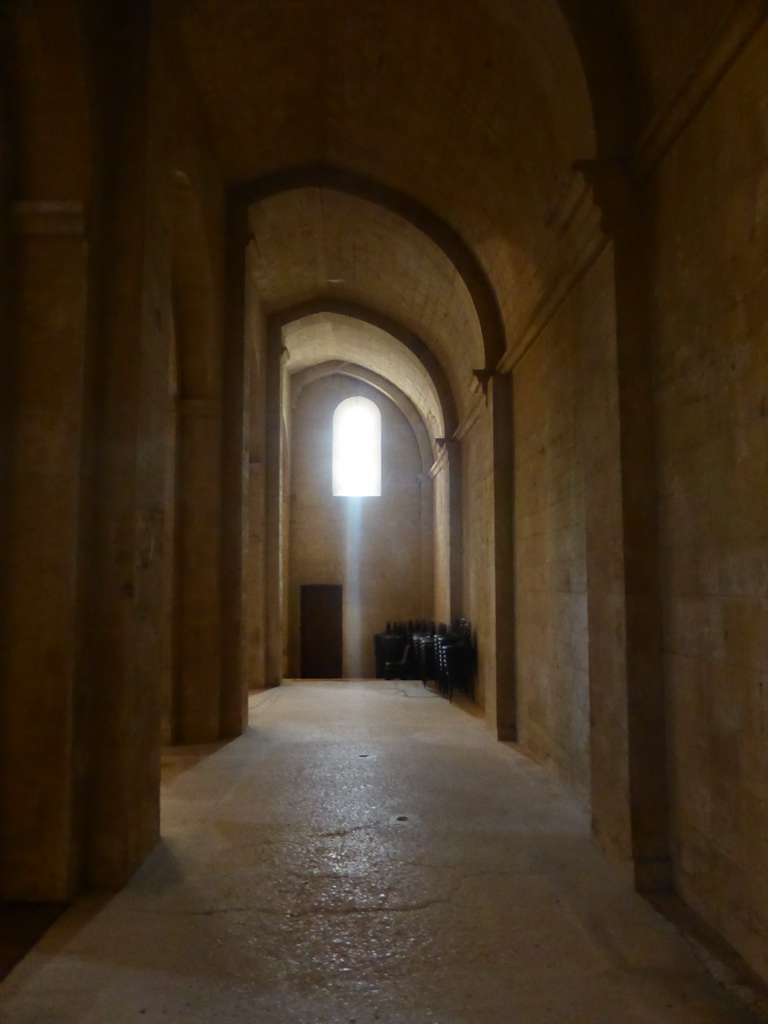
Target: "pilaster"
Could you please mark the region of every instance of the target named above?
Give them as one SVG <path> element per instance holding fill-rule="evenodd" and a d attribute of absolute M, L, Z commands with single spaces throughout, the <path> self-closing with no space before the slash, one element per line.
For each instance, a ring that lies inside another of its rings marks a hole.
<path fill-rule="evenodd" d="M 221 737 L 222 644 L 221 639 L 221 494 L 219 485 L 221 465 L 221 401 L 217 398 L 179 398 L 178 403 L 178 464 L 177 477 L 176 592 L 175 741 L 182 743 L 213 742 Z"/>
<path fill-rule="evenodd" d="M 421 583 L 421 617 L 428 619 L 434 617 L 434 592 L 435 584 L 434 561 L 434 487 L 431 475 L 423 471 L 418 477 L 420 489 L 421 525 L 421 571 L 420 575 Z"/>
<path fill-rule="evenodd" d="M 246 252 L 248 240 L 245 224 L 245 213 L 237 202 L 230 202 L 226 229 L 226 323 L 222 366 L 221 453 L 221 534 L 222 556 L 221 585 L 222 643 L 222 671 L 220 695 L 220 733 L 222 737 L 233 737 L 241 734 L 248 722 L 247 655 L 247 613 L 248 607 L 246 575 L 249 560 L 250 514 L 249 448 L 250 416 L 247 404 L 250 396 L 250 367 L 246 341 Z"/>
<path fill-rule="evenodd" d="M 268 327 L 266 370 L 266 392 L 265 529 L 265 598 L 266 604 L 265 627 L 265 686 L 275 686 L 281 682 L 283 675 L 283 590 L 281 582 L 282 570 L 282 516 L 283 490 L 282 437 L 283 433 L 281 401 L 284 352 L 279 324 L 273 321 Z"/>
<path fill-rule="evenodd" d="M 591 395 L 595 409 L 610 410 L 610 420 L 595 445 L 602 448 L 602 459 L 595 459 L 589 441 L 585 442 L 585 469 L 592 732 L 593 819 L 598 837 L 632 862 L 636 887 L 642 890 L 663 889 L 669 882 L 665 700 L 662 669 L 653 386 L 652 345 L 649 320 L 649 270 L 651 218 L 644 197 L 621 164 L 592 161 L 578 164 L 601 212 L 601 228 L 612 245 L 615 292 L 615 336 L 609 341 L 614 350 L 588 353 L 587 388 L 602 379 L 603 392 Z M 610 636 L 623 638 L 623 651 L 611 653 L 605 649 Z M 594 338 L 592 345 L 610 343 Z"/>
<path fill-rule="evenodd" d="M 0 821 L 0 898 L 11 900 L 66 900 L 77 889 L 79 849 L 76 822 L 77 787 L 78 635 L 81 574 L 79 543 L 86 365 L 87 247 L 80 203 L 47 201 L 16 202 L 11 210 L 13 303 L 9 393 L 13 425 L 8 454 L 3 565 L 2 713 L 0 717 Z"/>
<path fill-rule="evenodd" d="M 514 488 L 515 484 L 512 391 L 512 380 L 509 374 L 496 373 L 490 378 L 488 394 L 492 417 L 493 470 L 493 504 L 494 566 L 489 568 L 493 573 L 493 595 L 496 699 L 489 702 L 490 722 L 500 740 L 517 740 L 517 699 L 515 649 L 514 573 Z"/>
<path fill-rule="evenodd" d="M 432 470 L 433 479 L 440 473 L 440 484 L 447 493 L 442 499 L 448 515 L 448 537 L 442 557 L 447 563 L 447 599 L 447 605 L 444 610 L 450 620 L 463 616 L 463 525 L 462 474 L 462 452 L 460 439 L 454 438 L 436 438 L 440 452 Z M 439 511 L 434 518 L 436 523 L 441 522 L 441 514 Z M 438 495 L 438 486 L 435 490 L 436 499 Z M 438 606 L 438 618 L 442 615 Z"/>
<path fill-rule="evenodd" d="M 89 735 L 84 747 L 89 785 L 84 815 L 88 844 L 84 883 L 96 886 L 123 885 L 159 839 L 160 724 L 162 703 L 164 576 L 167 405 L 169 352 L 157 274 L 162 239 L 149 234 L 155 200 L 150 173 L 149 73 L 151 17 L 149 0 L 138 0 L 129 7 L 116 5 L 101 41 L 105 52 L 100 89 L 110 101 L 100 143 L 103 153 L 103 190 L 96 205 L 95 237 L 99 252 L 91 267 L 94 290 L 93 469 L 88 478 L 88 518 L 83 537 L 88 566 L 82 673 L 88 688 Z"/>

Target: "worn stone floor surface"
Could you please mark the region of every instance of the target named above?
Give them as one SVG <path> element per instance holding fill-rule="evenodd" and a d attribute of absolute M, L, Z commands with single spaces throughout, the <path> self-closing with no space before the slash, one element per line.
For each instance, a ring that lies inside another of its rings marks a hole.
<path fill-rule="evenodd" d="M 0 1020 L 5 1024 L 375 1024 L 745 1024 L 752 1020 L 705 972 L 675 929 L 634 893 L 590 844 L 587 813 L 542 769 L 493 739 L 482 723 L 413 682 L 333 683 L 288 684 L 252 699 L 251 728 L 245 736 L 221 747 L 168 752 L 163 797 L 163 841 L 126 889 L 113 897 L 87 897 L 68 911 L 0 986 Z"/>

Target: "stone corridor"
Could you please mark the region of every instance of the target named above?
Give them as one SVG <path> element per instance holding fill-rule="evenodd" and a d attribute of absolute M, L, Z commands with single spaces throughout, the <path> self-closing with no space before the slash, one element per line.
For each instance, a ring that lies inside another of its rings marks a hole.
<path fill-rule="evenodd" d="M 162 800 L 162 842 L 128 886 L 114 897 L 91 896 L 78 900 L 0 987 L 0 1018 L 4 1024 L 372 1024 L 744 1024 L 753 1020 L 710 978 L 676 930 L 635 893 L 590 843 L 588 814 L 541 768 L 493 738 L 481 720 L 410 682 L 340 683 L 291 683 L 251 696 L 250 730 L 232 743 L 167 751 Z"/>

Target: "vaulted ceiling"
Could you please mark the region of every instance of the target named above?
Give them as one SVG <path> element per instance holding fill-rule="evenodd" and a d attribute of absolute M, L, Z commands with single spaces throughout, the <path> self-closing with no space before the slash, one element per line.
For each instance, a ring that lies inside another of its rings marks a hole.
<path fill-rule="evenodd" d="M 288 368 L 293 375 L 309 367 L 332 363 L 342 370 L 346 366 L 363 365 L 396 386 L 421 414 L 428 435 L 432 441 L 445 435 L 445 420 L 440 396 L 431 377 L 417 356 L 400 341 L 378 327 L 355 318 L 331 313 L 322 313 L 304 317 L 287 325 L 283 332 L 288 354 Z"/>
<path fill-rule="evenodd" d="M 271 191 L 250 207 L 259 296 L 267 310 L 279 310 L 307 300 L 343 300 L 387 315 L 425 342 L 443 369 L 462 415 L 473 398 L 472 370 L 495 362 L 488 354 L 488 309 L 478 307 L 477 290 L 424 227 L 374 199 L 378 186 L 429 212 L 456 236 L 487 285 L 503 346 L 539 302 L 558 257 L 558 212 L 574 189 L 574 162 L 601 155 L 625 159 L 657 111 L 676 93 L 733 6 L 725 0 L 615 0 L 611 3 L 584 0 L 286 0 L 163 0 L 161 6 L 194 82 L 226 180 L 234 187 L 309 166 L 334 168 L 372 186 L 357 196 L 310 184 Z"/>
<path fill-rule="evenodd" d="M 443 251 L 424 233 L 403 218 L 374 203 L 328 189 L 312 188 L 287 191 L 252 206 L 249 220 L 252 236 L 251 266 L 263 308 L 268 312 L 285 310 L 320 296 L 339 302 L 348 302 L 387 317 L 423 340 L 445 371 L 454 394 L 464 410 L 473 382 L 472 369 L 486 365 L 482 332 L 475 306 L 461 275 Z M 348 351 L 325 357 L 352 359 L 354 354 Z M 412 377 L 412 367 L 403 365 L 402 374 Z"/>

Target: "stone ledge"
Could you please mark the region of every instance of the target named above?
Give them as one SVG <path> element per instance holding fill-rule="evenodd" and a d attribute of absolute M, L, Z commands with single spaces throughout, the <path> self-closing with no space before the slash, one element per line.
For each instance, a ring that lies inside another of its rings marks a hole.
<path fill-rule="evenodd" d="M 20 234 L 28 236 L 84 236 L 84 213 L 82 203 L 74 201 L 64 201 L 42 200 L 28 201 L 17 201 L 11 205 L 11 215 L 14 226 Z"/>

